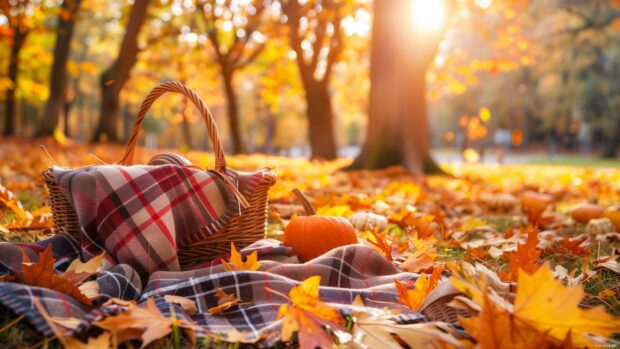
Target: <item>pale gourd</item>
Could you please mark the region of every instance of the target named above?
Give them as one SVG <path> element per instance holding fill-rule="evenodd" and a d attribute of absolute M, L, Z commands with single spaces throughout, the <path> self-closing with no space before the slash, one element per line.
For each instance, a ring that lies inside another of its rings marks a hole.
<path fill-rule="evenodd" d="M 594 235 L 604 234 L 614 232 L 615 228 L 611 220 L 607 218 L 600 218 L 598 219 L 591 219 L 587 224 L 585 230 L 587 234 Z"/>
<path fill-rule="evenodd" d="M 355 213 L 348 218 L 351 223 L 357 230 L 362 231 L 373 230 L 371 229 L 377 228 L 381 231 L 388 227 L 388 222 L 385 216 L 367 212 L 361 211 Z"/>
<path fill-rule="evenodd" d="M 504 193 L 500 193 L 498 194 L 492 195 L 487 198 L 486 201 L 487 206 L 492 210 L 504 213 L 509 212 L 518 205 L 519 201 L 516 197 L 510 194 Z"/>

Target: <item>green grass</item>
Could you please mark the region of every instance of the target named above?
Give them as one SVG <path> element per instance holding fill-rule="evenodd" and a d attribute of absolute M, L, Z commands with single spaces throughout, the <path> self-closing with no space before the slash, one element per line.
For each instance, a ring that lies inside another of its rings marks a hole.
<path fill-rule="evenodd" d="M 527 160 L 526 163 L 530 164 L 551 165 L 564 165 L 584 167 L 615 168 L 620 168 L 620 159 L 612 159 L 582 155 L 554 155 L 552 156 L 537 156 Z"/>

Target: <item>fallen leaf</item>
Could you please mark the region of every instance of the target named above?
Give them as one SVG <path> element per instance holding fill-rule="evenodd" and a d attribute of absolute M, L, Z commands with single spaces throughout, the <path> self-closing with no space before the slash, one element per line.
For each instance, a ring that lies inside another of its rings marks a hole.
<path fill-rule="evenodd" d="M 200 328 L 192 323 L 179 319 L 166 317 L 156 306 L 154 298 L 149 298 L 144 306 L 130 305 L 127 311 L 114 316 L 110 316 L 100 321 L 94 322 L 95 325 L 111 332 L 115 344 L 121 343 L 127 340 L 140 338 L 142 341 L 141 349 L 145 347 L 152 342 L 171 333 L 174 326 L 188 330 L 198 330 Z"/>
<path fill-rule="evenodd" d="M 281 332 L 283 341 L 289 341 L 293 338 L 293 333 L 298 332 L 299 344 L 302 349 L 313 349 L 317 347 L 324 348 L 330 348 L 334 345 L 331 337 L 323 330 L 323 326 L 329 327 L 333 330 L 344 330 L 341 325 L 345 322 L 339 312 L 334 308 L 325 303 L 318 298 L 320 281 L 320 276 L 312 276 L 290 290 L 290 304 L 281 305 L 278 314 L 278 319 L 283 319 L 282 329 Z"/>
<path fill-rule="evenodd" d="M 207 309 L 210 314 L 219 314 L 240 303 L 242 301 L 237 298 L 235 294 L 227 294 L 220 288 L 216 288 L 215 291 L 216 298 L 218 299 L 218 306 Z"/>
<path fill-rule="evenodd" d="M 257 251 L 252 252 L 247 258 L 244 263 L 241 255 L 235 247 L 234 242 L 231 242 L 231 250 L 229 262 L 223 264 L 224 269 L 228 271 L 241 270 L 256 270 L 260 267 L 260 263 L 258 262 Z"/>
<path fill-rule="evenodd" d="M 539 230 L 537 226 L 530 226 L 527 230 L 528 232 L 527 239 L 525 244 L 518 244 L 516 252 L 507 252 L 503 255 L 509 260 L 509 273 L 502 272 L 498 274 L 503 281 L 516 281 L 518 276 L 519 270 L 522 270 L 530 274 L 534 272 L 539 268 L 538 259 L 543 251 L 538 250 L 537 246 L 539 242 L 538 237 Z"/>
<path fill-rule="evenodd" d="M 439 322 L 433 322 L 414 324 L 398 324 L 385 315 L 374 315 L 364 312 L 353 313 L 355 321 L 352 330 L 352 340 L 349 347 L 353 349 L 380 348 L 392 349 L 413 348 L 445 348 L 447 344 L 457 348 L 464 348 L 464 346 L 451 334 L 447 325 Z M 407 345 L 401 345 L 401 341 Z"/>
<path fill-rule="evenodd" d="M 608 337 L 612 334 L 620 331 L 620 320 L 605 312 L 602 306 L 594 307 L 586 310 L 578 307 L 584 295 L 583 287 L 579 285 L 565 288 L 562 283 L 554 278 L 548 262 L 544 265 L 531 275 L 523 271 L 519 272 L 519 282 L 514 303 L 514 318 L 543 332 L 548 331 L 549 335 L 559 341 L 564 340 L 568 334 L 572 334 L 572 343 L 581 346 L 593 345 L 587 334 L 595 334 L 604 337 Z"/>
<path fill-rule="evenodd" d="M 477 342 L 476 348 L 485 349 L 494 349 L 498 348 L 515 349 L 544 348 L 548 348 L 547 336 L 545 332 L 540 332 L 529 326 L 517 326 L 512 319 L 512 314 L 499 306 L 484 291 L 483 298 L 483 302 L 478 316 L 467 318 L 459 318 L 459 322 L 465 329 Z"/>
<path fill-rule="evenodd" d="M 392 251 L 392 247 L 390 243 L 386 240 L 387 231 L 381 232 L 383 233 L 378 233 L 378 229 L 374 227 L 374 229 L 366 232 L 362 237 L 376 248 L 380 252 L 385 255 L 388 260 L 393 261 Z"/>
<path fill-rule="evenodd" d="M 164 300 L 169 303 L 176 304 L 180 305 L 183 310 L 189 315 L 193 315 L 197 313 L 197 309 L 196 302 L 188 298 L 174 295 L 164 295 Z"/>
<path fill-rule="evenodd" d="M 617 260 L 619 256 L 617 255 L 613 255 L 611 256 L 601 257 L 594 261 L 595 267 L 595 269 L 605 269 L 611 271 L 615 273 L 620 274 L 620 265 Z"/>
<path fill-rule="evenodd" d="M 87 305 L 92 305 L 91 300 L 87 297 L 73 284 L 67 279 L 55 273 L 54 268 L 54 260 L 51 249 L 51 245 L 48 245 L 43 252 L 39 253 L 39 259 L 37 263 L 26 263 L 22 265 L 22 272 L 17 276 L 17 281 L 23 284 L 42 287 L 54 290 L 71 296 L 83 303 Z"/>
<path fill-rule="evenodd" d="M 424 301 L 428 295 L 437 285 L 440 279 L 443 268 L 439 267 L 434 270 L 429 279 L 427 279 L 425 274 L 421 274 L 419 278 L 415 282 L 413 290 L 408 290 L 398 279 L 394 279 L 395 284 L 399 292 L 399 301 L 406 305 L 411 309 L 416 311 L 419 310 Z"/>
<path fill-rule="evenodd" d="M 60 275 L 74 283 L 72 284 L 78 285 L 85 280 L 85 279 L 98 272 L 98 270 L 102 267 L 105 256 L 105 251 L 97 256 L 91 259 L 85 263 L 76 258 L 71 263 L 65 272 Z"/>
<path fill-rule="evenodd" d="M 589 236 L 583 236 L 575 239 L 571 239 L 565 236 L 561 241 L 559 246 L 548 248 L 545 250 L 550 254 L 569 254 L 576 257 L 585 257 L 590 256 L 591 253 L 589 240 Z"/>

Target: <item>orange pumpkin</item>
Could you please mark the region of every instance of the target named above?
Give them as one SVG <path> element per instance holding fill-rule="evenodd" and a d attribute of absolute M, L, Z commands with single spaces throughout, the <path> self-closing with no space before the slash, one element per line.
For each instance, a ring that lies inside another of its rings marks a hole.
<path fill-rule="evenodd" d="M 600 206 L 596 204 L 590 203 L 581 203 L 574 205 L 570 212 L 572 218 L 576 221 L 585 224 L 589 222 L 590 220 L 599 218 L 603 217 L 604 209 Z"/>
<path fill-rule="evenodd" d="M 521 196 L 521 206 L 524 211 L 542 211 L 553 202 L 553 197 L 547 194 L 540 193 L 532 191 L 525 191 Z"/>
<path fill-rule="evenodd" d="M 300 216 L 292 220 L 288 224 L 285 229 L 283 240 L 284 245 L 291 246 L 296 253 L 301 262 L 305 262 L 315 258 L 335 248 L 346 245 L 358 243 L 356 231 L 349 221 L 341 217 L 316 216 L 314 209 L 300 191 L 294 188 L 293 192 L 302 202 L 309 216 Z"/>
<path fill-rule="evenodd" d="M 620 206 L 611 206 L 606 209 L 603 214 L 605 218 L 608 218 L 614 224 L 616 231 L 616 232 L 620 232 Z"/>

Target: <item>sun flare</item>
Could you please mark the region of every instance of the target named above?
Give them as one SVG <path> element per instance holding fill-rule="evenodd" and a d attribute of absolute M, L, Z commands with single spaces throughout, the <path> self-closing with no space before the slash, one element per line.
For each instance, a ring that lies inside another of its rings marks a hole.
<path fill-rule="evenodd" d="M 446 19 L 446 10 L 443 1 L 437 0 L 414 0 L 411 8 L 412 19 L 414 26 L 425 31 L 431 31 L 439 29 L 444 23 Z"/>

